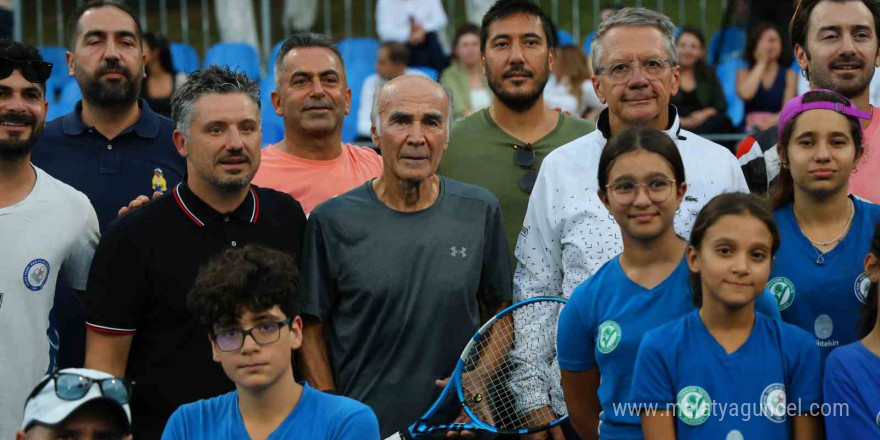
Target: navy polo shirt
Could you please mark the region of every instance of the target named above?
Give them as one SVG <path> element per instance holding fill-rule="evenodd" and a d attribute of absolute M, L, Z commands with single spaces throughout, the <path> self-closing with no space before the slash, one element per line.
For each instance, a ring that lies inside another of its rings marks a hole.
<path fill-rule="evenodd" d="M 214 361 L 207 335 L 209 329 L 198 322 L 186 305 L 186 298 L 200 267 L 223 250 L 253 244 L 263 245 L 297 257 L 307 221 L 301 207 L 290 195 L 269 189 L 253 186 L 242 204 L 231 213 L 221 214 L 197 197 L 183 182 L 172 188 L 163 196 L 121 217 L 107 227 L 96 251 L 89 275 L 87 291 L 83 296 L 88 316 L 86 327 L 92 331 L 110 334 L 133 335 L 125 374 L 137 383 L 131 404 L 134 438 L 158 440 L 170 415 L 180 405 L 220 395 L 233 389 L 233 384 Z"/>
<path fill-rule="evenodd" d="M 93 128 L 86 126 L 81 117 L 82 105 L 81 100 L 73 112 L 49 122 L 32 151 L 31 159 L 34 164 L 59 180 L 86 194 L 96 211 L 101 231 L 116 218 L 118 210 L 139 195 L 151 196 L 155 170 L 160 169 L 166 188 L 171 188 L 181 181 L 186 171 L 185 158 L 179 155 L 172 142 L 173 121 L 154 113 L 142 98 L 139 102 L 141 113 L 137 122 L 110 140 Z M 83 326 L 85 314 L 79 302 L 68 288 L 58 286 L 50 328 L 50 337 L 53 341 L 51 359 L 58 368 L 81 367 L 84 361 L 85 333 Z"/>

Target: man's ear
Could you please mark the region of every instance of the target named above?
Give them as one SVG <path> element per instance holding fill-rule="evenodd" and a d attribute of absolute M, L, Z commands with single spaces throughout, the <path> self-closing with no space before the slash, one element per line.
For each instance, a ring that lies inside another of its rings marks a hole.
<path fill-rule="evenodd" d="M 303 337 L 303 331 L 302 333 L 303 324 L 300 316 L 296 316 L 291 322 L 290 327 L 290 342 L 292 350 L 297 350 L 302 347 Z"/>
<path fill-rule="evenodd" d="M 175 129 L 172 135 L 172 141 L 179 154 L 184 157 L 187 157 L 188 153 L 186 143 L 187 139 L 181 130 Z"/>
<path fill-rule="evenodd" d="M 208 335 L 208 339 L 210 344 L 211 344 L 212 350 L 212 357 L 214 361 L 219 363 L 220 362 L 220 358 L 219 357 L 221 352 L 220 352 L 213 339 L 210 335 Z"/>

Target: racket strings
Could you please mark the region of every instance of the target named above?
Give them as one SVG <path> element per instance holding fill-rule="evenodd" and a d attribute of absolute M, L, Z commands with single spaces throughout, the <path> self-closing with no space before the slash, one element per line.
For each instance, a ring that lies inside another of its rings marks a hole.
<path fill-rule="evenodd" d="M 555 319 L 551 328 L 535 317 L 558 313 L 559 302 L 540 301 L 527 304 L 500 318 L 491 327 L 474 345 L 465 356 L 463 373 L 461 380 L 465 402 L 475 416 L 484 422 L 499 429 L 512 431 L 544 427 L 559 418 L 548 404 L 536 406 L 530 403 L 535 398 L 534 393 L 542 393 L 546 395 L 552 381 L 559 381 L 558 374 L 554 374 L 552 365 L 556 355 L 555 346 Z M 516 376 L 516 387 L 510 383 Z M 528 333 L 528 338 L 521 336 Z"/>

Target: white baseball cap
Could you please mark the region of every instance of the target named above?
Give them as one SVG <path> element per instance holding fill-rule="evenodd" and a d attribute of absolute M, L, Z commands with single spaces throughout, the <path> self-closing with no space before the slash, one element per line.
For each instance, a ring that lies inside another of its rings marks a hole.
<path fill-rule="evenodd" d="M 32 423 L 36 422 L 51 426 L 59 424 L 74 412 L 85 404 L 97 400 L 102 400 L 111 403 L 110 407 L 117 409 L 114 415 L 120 419 L 124 418 L 126 429 L 130 430 L 131 422 L 130 408 L 128 404 L 122 404 L 110 397 L 104 395 L 98 383 L 92 383 L 84 396 L 76 400 L 64 400 L 56 394 L 55 376 L 47 375 L 33 391 L 37 394 L 32 394 L 25 404 L 25 411 L 21 429 L 26 430 Z M 96 370 L 80 368 L 70 368 L 61 370 L 57 374 L 72 374 L 95 380 L 114 379 L 112 375 Z"/>

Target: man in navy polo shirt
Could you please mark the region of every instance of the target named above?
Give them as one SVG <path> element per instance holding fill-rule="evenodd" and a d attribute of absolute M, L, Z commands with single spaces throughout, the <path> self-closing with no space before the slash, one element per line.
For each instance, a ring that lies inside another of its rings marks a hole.
<path fill-rule="evenodd" d="M 32 162 L 63 182 L 86 194 L 94 206 L 102 230 L 115 218 L 118 210 L 140 194 L 153 194 L 153 178 L 159 169 L 169 188 L 180 182 L 185 171 L 185 162 L 173 146 L 171 136 L 173 125 L 171 121 L 154 113 L 144 101 L 138 99 L 144 75 L 144 54 L 142 50 L 141 28 L 130 10 L 122 3 L 106 0 L 90 2 L 74 11 L 70 20 L 70 50 L 67 54 L 69 73 L 75 77 L 83 96 L 74 111 L 49 123 L 34 149 Z M 56 323 L 62 342 L 57 362 L 61 368 L 83 366 L 85 312 L 68 289 L 59 289 L 55 302 Z"/>
<path fill-rule="evenodd" d="M 224 250 L 252 243 L 270 247 L 297 257 L 306 220 L 299 203 L 287 194 L 249 184 L 259 166 L 261 137 L 259 86 L 243 74 L 215 66 L 192 74 L 172 98 L 172 114 L 177 127 L 173 134 L 175 147 L 187 159 L 187 174 L 183 182 L 170 186 L 165 195 L 115 220 L 106 229 L 95 254 L 84 299 L 87 315 L 86 367 L 133 379 L 139 385 L 131 403 L 134 439 L 158 439 L 171 413 L 180 405 L 232 391 L 232 386 L 219 366 L 213 362 L 210 345 L 205 343 L 206 330 L 186 307 L 186 297 L 201 265 Z"/>

